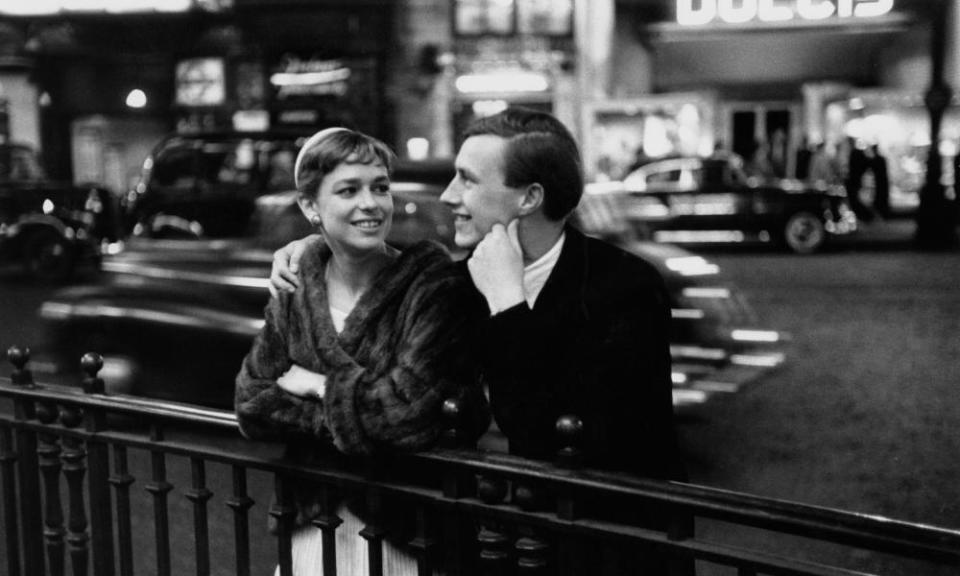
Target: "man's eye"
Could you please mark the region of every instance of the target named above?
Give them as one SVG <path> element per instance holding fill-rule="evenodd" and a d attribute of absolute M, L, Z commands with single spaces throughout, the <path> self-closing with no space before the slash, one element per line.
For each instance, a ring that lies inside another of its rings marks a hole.
<path fill-rule="evenodd" d="M 375 193 L 382 194 L 389 194 L 390 190 L 390 184 L 379 184 L 381 185 L 376 185 L 371 188 Z"/>
<path fill-rule="evenodd" d="M 352 195 L 356 193 L 357 189 L 356 187 L 351 186 L 349 187 L 345 187 L 337 190 L 336 194 L 339 195 L 346 195 L 344 196 Z"/>

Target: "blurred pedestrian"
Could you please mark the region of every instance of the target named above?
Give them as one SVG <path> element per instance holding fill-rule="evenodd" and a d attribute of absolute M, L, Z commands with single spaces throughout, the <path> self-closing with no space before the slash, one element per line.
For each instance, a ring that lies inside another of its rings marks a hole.
<path fill-rule="evenodd" d="M 844 180 L 844 184 L 851 208 L 860 220 L 867 221 L 872 220 L 873 215 L 864 204 L 860 194 L 863 186 L 863 178 L 870 166 L 866 155 L 853 138 L 848 138 L 848 144 L 849 148 L 846 174 Z"/>
<path fill-rule="evenodd" d="M 811 182 L 826 185 L 837 183 L 838 177 L 832 158 L 828 154 L 825 142 L 818 142 L 814 147 L 811 157 L 808 178 Z"/>
<path fill-rule="evenodd" d="M 461 269 L 473 284 L 487 317 L 476 350 L 497 423 L 508 439 L 511 454 L 551 461 L 561 447 L 555 430 L 558 418 L 572 413 L 583 421 L 581 444 L 586 466 L 625 471 L 652 478 L 679 480 L 685 479 L 674 429 L 669 345 L 670 307 L 663 280 L 652 266 L 628 252 L 584 235 L 566 222 L 579 202 L 583 187 L 582 163 L 577 144 L 567 129 L 553 115 L 518 107 L 473 122 L 455 160 L 456 175 L 440 198 L 454 212 L 457 246 L 473 250 Z M 295 289 L 295 257 L 304 250 L 304 240 L 276 252 L 271 280 L 281 290 Z M 628 556 L 641 556 L 631 569 L 666 575 L 669 559 L 652 548 L 615 553 L 618 562 Z M 651 505 L 638 520 L 643 526 L 665 531 L 672 521 L 668 512 Z M 614 505 L 602 509 L 601 515 L 623 515 L 622 507 Z M 693 573 L 692 563 L 680 562 L 672 573 Z M 632 510 L 628 521 L 638 522 L 637 512 Z M 603 568 L 595 573 L 608 573 L 616 568 Z"/>
<path fill-rule="evenodd" d="M 755 142 L 754 150 L 746 167 L 747 173 L 752 176 L 756 176 L 762 178 L 770 178 L 775 176 L 774 167 L 771 160 L 770 147 L 765 139 L 760 139 Z"/>
<path fill-rule="evenodd" d="M 294 171 L 301 210 L 323 237 L 301 257 L 302 290 L 272 297 L 265 310 L 266 323 L 243 362 L 236 384 L 235 405 L 240 429 L 246 437 L 289 440 L 291 458 L 309 461 L 319 441 L 329 441 L 346 454 L 370 454 L 384 450 L 415 450 L 431 445 L 441 432 L 440 409 L 444 399 L 460 396 L 478 431 L 484 423 L 483 399 L 467 344 L 472 331 L 473 288 L 453 264 L 443 247 L 426 241 L 400 252 L 385 243 L 394 208 L 389 183 L 394 154 L 380 141 L 347 129 L 328 129 L 315 134 L 301 149 Z M 294 496 L 296 529 L 292 543 L 294 576 L 322 575 L 322 532 L 309 522 L 322 513 L 314 490 L 300 488 Z M 345 524 L 337 532 L 337 561 L 339 574 L 368 574 L 366 544 L 359 534 L 364 525 L 364 506 L 349 499 L 335 511 Z M 416 575 L 416 560 L 393 542 L 407 537 L 392 531 L 387 534 L 384 551 L 385 575 Z"/>
<path fill-rule="evenodd" d="M 889 177 L 887 160 L 880 151 L 878 144 L 872 144 L 869 148 L 869 168 L 873 175 L 874 187 L 874 193 L 873 208 L 880 217 L 885 218 L 889 218 L 890 214 L 889 197 Z"/>
<path fill-rule="evenodd" d="M 803 136 L 800 145 L 797 150 L 795 157 L 795 171 L 794 178 L 802 180 L 806 180 L 810 172 L 810 166 L 813 154 L 813 151 L 806 136 Z"/>

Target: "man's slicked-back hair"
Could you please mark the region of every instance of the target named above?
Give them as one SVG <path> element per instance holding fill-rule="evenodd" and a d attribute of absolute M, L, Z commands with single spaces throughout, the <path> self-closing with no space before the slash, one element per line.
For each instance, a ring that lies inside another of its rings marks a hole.
<path fill-rule="evenodd" d="M 340 164 L 347 161 L 364 164 L 381 163 L 387 170 L 388 174 L 392 173 L 396 157 L 392 150 L 384 143 L 375 138 L 357 131 L 341 128 L 323 130 L 312 137 L 304 144 L 298 156 L 295 168 L 295 181 L 299 194 L 306 197 L 313 197 L 317 192 L 324 177 L 331 172 Z"/>
<path fill-rule="evenodd" d="M 582 162 L 578 146 L 570 131 L 552 114 L 520 107 L 510 107 L 496 114 L 480 118 L 471 123 L 464 133 L 464 139 L 474 136 L 489 135 L 501 137 L 507 140 L 504 162 L 504 184 L 511 187 L 519 187 L 539 183 L 544 189 L 543 213 L 547 218 L 556 221 L 564 219 L 575 209 L 581 198 L 584 182 Z"/>

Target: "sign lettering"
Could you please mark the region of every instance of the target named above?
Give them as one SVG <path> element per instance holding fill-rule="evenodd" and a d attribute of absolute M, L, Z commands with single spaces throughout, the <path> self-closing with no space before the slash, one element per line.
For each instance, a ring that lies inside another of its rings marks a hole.
<path fill-rule="evenodd" d="M 893 10 L 894 0 L 677 0 L 677 23 L 686 26 L 699 26 L 719 22 L 731 24 L 742 24 L 753 21 L 776 23 L 794 20 L 822 20 L 828 18 L 869 18 L 881 16 Z"/>

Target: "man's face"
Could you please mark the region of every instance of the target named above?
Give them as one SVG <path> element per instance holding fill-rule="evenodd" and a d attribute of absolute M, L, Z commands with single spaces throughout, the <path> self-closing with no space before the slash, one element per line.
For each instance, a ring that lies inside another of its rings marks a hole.
<path fill-rule="evenodd" d="M 491 135 L 470 136 L 463 144 L 455 160 L 456 175 L 439 199 L 452 209 L 455 220 L 455 242 L 458 247 L 468 249 L 475 247 L 491 229 L 495 223 L 507 224 L 519 215 L 520 205 L 524 192 L 523 188 L 514 188 L 504 185 L 504 162 L 507 139 Z"/>

